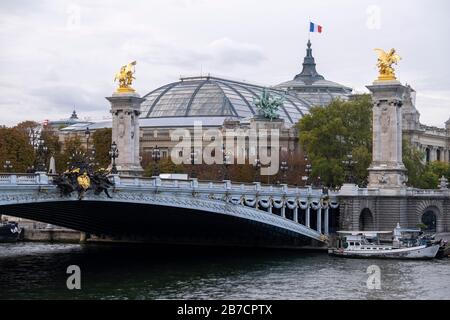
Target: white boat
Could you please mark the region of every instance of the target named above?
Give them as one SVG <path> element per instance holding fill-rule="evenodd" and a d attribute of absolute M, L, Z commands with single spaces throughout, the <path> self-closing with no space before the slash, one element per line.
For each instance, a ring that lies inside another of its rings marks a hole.
<path fill-rule="evenodd" d="M 329 249 L 329 254 L 340 257 L 355 258 L 372 258 L 395 259 L 431 259 L 435 258 L 441 245 L 429 241 L 421 237 L 421 231 L 418 229 L 403 229 L 399 225 L 393 230 L 394 235 L 391 243 L 381 243 L 379 238 L 392 233 L 391 231 L 337 231 L 340 236 L 337 248 L 333 248 Z"/>

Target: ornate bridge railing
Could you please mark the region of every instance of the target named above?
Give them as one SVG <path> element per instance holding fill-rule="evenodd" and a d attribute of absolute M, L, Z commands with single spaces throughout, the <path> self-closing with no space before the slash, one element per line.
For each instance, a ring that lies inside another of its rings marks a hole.
<path fill-rule="evenodd" d="M 182 206 L 186 204 L 190 207 L 196 207 L 207 206 L 207 211 L 224 213 L 228 211 L 237 216 L 245 216 L 255 220 L 259 220 L 297 232 L 302 233 L 319 240 L 323 240 L 323 234 L 328 235 L 329 231 L 329 209 L 338 207 L 335 195 L 325 195 L 321 189 L 290 187 L 286 185 L 269 186 L 258 183 L 233 183 L 229 181 L 213 182 L 206 182 L 195 179 L 185 180 L 167 180 L 156 177 L 150 178 L 128 177 L 113 175 L 111 177 L 115 185 L 112 191 L 112 199 L 87 193 L 86 199 L 90 200 L 143 202 L 152 203 L 168 203 Z M 22 202 L 26 193 L 36 201 L 52 200 L 56 201 L 60 197 L 56 187 L 53 183 L 53 177 L 45 174 L 0 174 L 0 205 Z M 315 231 L 311 227 L 312 209 L 316 212 Z M 304 224 L 299 222 L 300 209 L 304 217 Z"/>

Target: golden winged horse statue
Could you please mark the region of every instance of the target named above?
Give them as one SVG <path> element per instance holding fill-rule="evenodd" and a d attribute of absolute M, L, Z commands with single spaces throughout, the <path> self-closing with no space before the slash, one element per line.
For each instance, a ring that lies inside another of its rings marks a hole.
<path fill-rule="evenodd" d="M 114 80 L 115 83 L 118 79 L 119 85 L 117 92 L 134 92 L 135 90 L 131 87 L 132 83 L 135 78 L 134 76 L 135 70 L 136 61 L 134 61 L 130 63 L 121 67 L 120 71 L 116 73 Z"/>
<path fill-rule="evenodd" d="M 378 80 L 382 81 L 389 80 L 396 80 L 394 67 L 393 69 L 392 64 L 397 64 L 402 58 L 397 54 L 395 49 L 392 49 L 388 52 L 386 52 L 382 49 L 374 49 L 378 56 L 378 61 L 377 66 L 379 69 L 379 75 Z"/>

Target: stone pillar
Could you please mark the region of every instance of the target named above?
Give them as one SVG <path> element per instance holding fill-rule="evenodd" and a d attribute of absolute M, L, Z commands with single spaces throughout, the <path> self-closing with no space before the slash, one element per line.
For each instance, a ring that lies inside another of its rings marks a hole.
<path fill-rule="evenodd" d="M 309 203 L 308 203 L 306 211 L 306 217 L 305 222 L 307 227 L 310 227 L 310 207 Z"/>
<path fill-rule="evenodd" d="M 324 213 L 324 233 L 325 235 L 329 235 L 329 207 L 326 207 Z"/>
<path fill-rule="evenodd" d="M 294 222 L 298 223 L 298 206 L 294 208 L 293 218 Z"/>
<path fill-rule="evenodd" d="M 111 103 L 112 123 L 112 141 L 116 142 L 119 153 L 116 164 L 117 169 L 121 175 L 126 175 L 139 176 L 144 172 L 140 164 L 139 135 L 139 125 L 140 105 L 146 99 L 142 99 L 137 93 L 129 92 L 122 93 L 116 92 L 110 97 L 105 98 Z"/>
<path fill-rule="evenodd" d="M 393 80 L 391 81 L 375 81 L 372 86 L 366 86 L 372 92 L 373 98 L 373 156 L 372 163 L 369 168 L 369 188 L 403 188 L 407 179 L 406 174 L 406 169 L 402 161 L 402 104 L 405 88 L 399 81 Z"/>
<path fill-rule="evenodd" d="M 321 231 L 322 224 L 321 226 L 322 219 L 321 218 L 322 212 L 322 208 L 320 207 L 317 211 L 317 230 L 319 233 L 323 233 Z"/>

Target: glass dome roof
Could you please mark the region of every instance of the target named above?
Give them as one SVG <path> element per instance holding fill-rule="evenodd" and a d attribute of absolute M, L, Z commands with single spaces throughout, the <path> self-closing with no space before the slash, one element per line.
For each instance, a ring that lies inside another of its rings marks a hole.
<path fill-rule="evenodd" d="M 142 104 L 142 118 L 183 117 L 215 117 L 219 116 L 235 118 L 247 118 L 251 117 L 257 113 L 253 100 L 261 95 L 263 89 L 265 89 L 275 98 L 282 97 L 284 102 L 279 111 L 280 118 L 284 119 L 287 124 L 295 124 L 306 113 L 308 113 L 312 104 L 306 100 L 296 95 L 282 90 L 255 85 L 247 83 L 208 76 L 192 77 L 182 78 L 177 82 L 165 85 L 149 93 L 142 98 L 146 99 Z"/>

